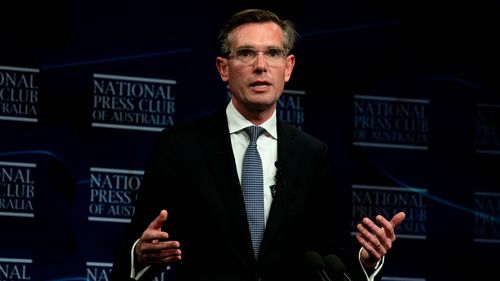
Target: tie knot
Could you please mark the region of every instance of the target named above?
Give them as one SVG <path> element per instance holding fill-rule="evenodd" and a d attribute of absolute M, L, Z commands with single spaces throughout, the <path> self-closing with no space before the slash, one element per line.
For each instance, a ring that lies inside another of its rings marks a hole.
<path fill-rule="evenodd" d="M 249 137 L 251 142 L 256 142 L 256 141 L 261 134 L 265 131 L 265 129 L 259 126 L 248 126 L 250 127 L 246 127 L 245 130 Z"/>

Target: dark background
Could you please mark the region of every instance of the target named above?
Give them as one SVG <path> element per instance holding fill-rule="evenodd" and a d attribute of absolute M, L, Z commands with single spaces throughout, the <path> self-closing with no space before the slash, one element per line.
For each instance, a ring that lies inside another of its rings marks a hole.
<path fill-rule="evenodd" d="M 306 121 L 303 129 L 330 144 L 338 187 L 348 190 L 352 184 L 399 186 L 414 186 L 427 189 L 428 220 L 425 239 L 400 238 L 394 245 L 385 265 L 387 280 L 410 278 L 417 280 L 488 280 L 497 273 L 500 234 L 496 234 L 497 242 L 482 243 L 474 242 L 474 191 L 499 192 L 499 154 L 480 154 L 475 152 L 475 110 L 478 103 L 499 104 L 498 86 L 500 1 L 331 1 L 257 1 L 241 3 L 217 1 L 67 1 L 21 1 L 0 4 L 0 65 L 36 68 L 40 69 L 40 94 L 38 124 L 0 121 L 0 161 L 37 162 L 38 180 L 35 219 L 0 217 L 0 257 L 33 258 L 32 280 L 86 280 L 85 261 L 110 262 L 125 226 L 121 224 L 98 224 L 87 221 L 89 167 L 115 167 L 125 169 L 143 169 L 157 133 L 91 128 L 89 111 L 89 72 L 176 79 L 176 124 L 209 112 L 226 103 L 226 90 L 215 69 L 215 58 L 218 54 L 217 32 L 226 18 L 243 8 L 266 8 L 294 21 L 300 36 L 294 51 L 297 60 L 292 79 L 287 88 L 306 91 L 304 109 Z M 430 100 L 429 150 L 415 151 L 352 147 L 353 96 L 362 94 Z M 498 134 L 499 119 L 493 118 Z M 500 151 L 498 140 L 493 149 Z"/>

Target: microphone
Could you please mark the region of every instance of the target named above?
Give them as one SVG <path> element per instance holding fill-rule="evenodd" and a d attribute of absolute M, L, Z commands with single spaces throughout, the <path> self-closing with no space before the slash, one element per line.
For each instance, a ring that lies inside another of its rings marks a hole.
<path fill-rule="evenodd" d="M 308 251 L 304 256 L 306 264 L 312 269 L 315 270 L 319 277 L 320 277 L 321 281 L 331 281 L 331 279 L 330 279 L 325 271 L 325 263 L 322 258 L 317 252 L 313 251 Z"/>
<path fill-rule="evenodd" d="M 274 178 L 275 180 L 275 184 L 270 186 L 272 197 L 274 198 L 276 193 L 279 191 L 281 191 L 285 190 L 285 182 L 284 178 L 282 174 L 282 169 L 280 163 L 277 161 L 276 160 L 274 164 L 276 168 L 276 173 Z"/>
<path fill-rule="evenodd" d="M 342 276 L 341 279 L 345 281 L 352 281 L 346 273 L 347 270 L 345 264 L 338 256 L 331 254 L 327 256 L 326 256 L 324 260 L 325 263 L 327 268 L 332 275 L 338 275 Z"/>

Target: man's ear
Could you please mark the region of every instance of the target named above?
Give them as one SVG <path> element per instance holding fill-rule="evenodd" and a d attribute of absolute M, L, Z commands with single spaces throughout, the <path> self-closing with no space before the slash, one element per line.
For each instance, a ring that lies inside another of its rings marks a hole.
<path fill-rule="evenodd" d="M 285 81 L 287 82 L 290 80 L 295 63 L 295 56 L 293 55 L 288 55 L 290 56 L 286 57 L 285 75 Z"/>
<path fill-rule="evenodd" d="M 216 66 L 222 80 L 222 81 L 227 82 L 229 78 L 228 69 L 228 60 L 229 59 L 218 56 L 216 59 Z"/>

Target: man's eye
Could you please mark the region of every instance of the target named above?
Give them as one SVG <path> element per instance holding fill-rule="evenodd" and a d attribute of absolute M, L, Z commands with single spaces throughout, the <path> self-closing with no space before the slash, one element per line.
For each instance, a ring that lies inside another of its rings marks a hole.
<path fill-rule="evenodd" d="M 255 55 L 255 51 L 248 49 L 244 49 L 242 50 L 238 50 L 237 52 L 237 56 L 242 57 L 254 57 Z"/>
<path fill-rule="evenodd" d="M 270 57 L 276 57 L 281 56 L 282 52 L 280 49 L 270 49 L 266 51 L 266 55 Z"/>

